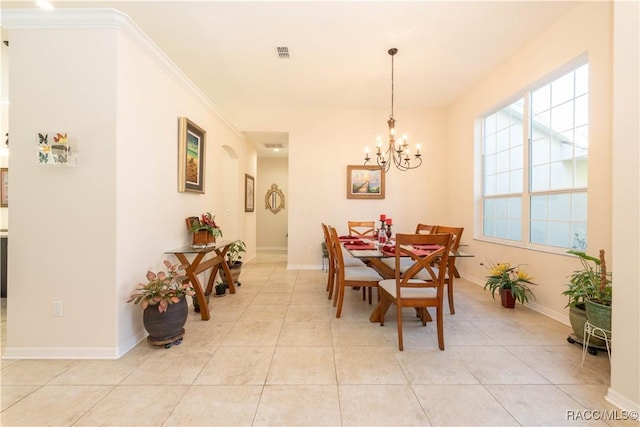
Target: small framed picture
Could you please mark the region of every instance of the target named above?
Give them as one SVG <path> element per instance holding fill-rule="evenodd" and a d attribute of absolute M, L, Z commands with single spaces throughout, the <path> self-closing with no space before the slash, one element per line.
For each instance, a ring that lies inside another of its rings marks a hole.
<path fill-rule="evenodd" d="M 0 171 L 0 207 L 8 207 L 8 186 L 9 182 L 8 177 L 8 168 L 1 168 Z"/>
<path fill-rule="evenodd" d="M 254 212 L 255 190 L 255 186 L 254 177 L 247 174 L 245 174 L 245 212 Z"/>
<path fill-rule="evenodd" d="M 206 131 L 195 124 L 185 117 L 179 117 L 179 134 L 178 145 L 179 149 L 178 158 L 178 192 L 184 192 L 186 191 L 200 193 L 205 193 L 204 183 L 205 173 L 205 147 Z"/>
<path fill-rule="evenodd" d="M 385 199 L 385 172 L 383 168 L 377 167 L 371 167 L 359 165 L 347 165 L 347 199 Z"/>

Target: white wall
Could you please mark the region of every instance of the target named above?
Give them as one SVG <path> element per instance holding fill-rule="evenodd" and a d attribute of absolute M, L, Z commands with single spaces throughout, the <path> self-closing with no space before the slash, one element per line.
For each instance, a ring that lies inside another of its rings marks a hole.
<path fill-rule="evenodd" d="M 640 7 L 638 2 L 616 2 L 614 10 L 614 41 L 613 62 L 614 78 L 613 97 L 613 182 L 612 189 L 613 211 L 613 262 L 615 266 L 612 319 L 614 351 L 612 355 L 611 385 L 606 399 L 626 409 L 640 411 L 640 333 L 640 317 L 638 309 L 640 298 L 640 193 L 640 147 L 640 88 L 639 84 L 640 68 Z"/>
<path fill-rule="evenodd" d="M 9 255 L 8 337 L 5 358 L 107 358 L 122 355 L 144 337 L 141 308 L 125 301 L 148 269 L 159 269 L 163 259 L 172 259 L 163 252 L 190 242 L 184 219 L 210 210 L 223 228 L 230 223 L 231 234 L 224 238 L 244 238 L 249 249 L 248 259 L 255 254 L 255 217 L 228 218 L 223 214 L 229 206 L 222 196 L 224 185 L 236 186 L 236 192 L 243 192 L 244 172 L 256 174 L 255 152 L 243 138 L 128 19 L 96 10 L 84 16 L 66 15 L 64 11 L 48 11 L 47 18 L 36 22 L 42 29 L 10 27 L 12 53 L 10 87 L 12 95 L 10 130 L 17 142 L 11 154 L 12 200 L 10 215 L 12 226 Z M 177 192 L 178 116 L 187 116 L 207 131 L 205 195 Z M 68 131 L 71 145 L 79 154 L 78 168 L 56 168 L 36 166 L 37 133 L 44 131 Z M 223 145 L 239 153 L 235 176 L 228 176 L 222 166 L 228 157 Z M 86 29 L 49 28 L 79 18 Z M 63 317 L 51 316 L 51 301 L 63 301 Z M 91 28 L 91 22 L 110 23 L 112 28 Z M 3 21 L 12 23 L 5 13 Z"/>
<path fill-rule="evenodd" d="M 639 377 L 638 372 L 638 258 L 638 18 L 637 4 L 617 13 L 616 18 L 625 17 L 625 27 L 615 31 L 622 40 L 615 45 L 620 48 L 615 66 L 617 78 L 622 77 L 618 91 L 613 93 L 613 2 L 590 2 L 579 6 L 527 44 L 501 66 L 495 69 L 481 82 L 450 108 L 448 119 L 448 160 L 451 167 L 455 161 L 459 163 L 457 170 L 449 168 L 449 190 L 457 189 L 458 196 L 449 200 L 448 207 L 459 223 L 465 226 L 465 232 L 480 237 L 481 230 L 474 227 L 474 209 L 479 202 L 478 179 L 474 180 L 475 158 L 471 155 L 474 145 L 474 122 L 482 114 L 580 55 L 587 53 L 590 66 L 590 123 L 588 213 L 588 252 L 594 254 L 601 248 L 606 250 L 610 270 L 614 272 L 614 307 L 612 377 L 607 399 L 619 407 L 638 410 Z M 539 285 L 534 288 L 536 299 L 533 307 L 568 324 L 567 299 L 561 295 L 569 274 L 580 266 L 577 260 L 562 253 L 548 253 L 501 245 L 475 239 L 470 241 L 468 250 L 476 255 L 476 259 L 460 259 L 462 276 L 482 284 L 487 271 L 478 262 L 487 259 L 528 264 L 527 270 Z M 615 138 L 620 147 L 614 151 L 620 156 L 612 165 L 613 141 L 613 97 L 630 93 L 630 99 L 616 100 L 619 135 Z M 613 171 L 619 171 L 617 186 L 612 184 Z M 612 242 L 612 229 L 617 231 L 619 242 Z M 612 199 L 620 208 L 611 209 Z M 612 227 L 612 216 L 617 219 Z"/>
<path fill-rule="evenodd" d="M 288 237 L 289 185 L 288 184 L 288 158 L 258 158 L 258 172 L 255 185 L 255 210 L 257 218 L 257 247 L 261 249 L 287 249 Z M 275 214 L 265 207 L 265 196 L 270 189 L 272 184 L 276 184 L 278 189 L 283 192 L 285 199 L 284 209 Z"/>
<path fill-rule="evenodd" d="M 443 111 L 406 110 L 395 108 L 398 132 L 409 134 L 411 144 L 421 143 L 424 162 L 422 167 L 413 171 L 403 172 L 393 169 L 386 175 L 386 197 L 382 200 L 355 200 L 346 198 L 346 165 L 362 165 L 364 161 L 364 150 L 367 144 L 372 151 L 377 135 L 387 135 L 388 110 L 321 110 L 299 109 L 291 110 L 269 109 L 259 110 L 243 109 L 243 113 L 254 120 L 245 131 L 276 131 L 289 130 L 289 190 L 287 196 L 289 215 L 288 268 L 321 268 L 322 260 L 319 245 L 323 238 L 320 226 L 322 222 L 335 226 L 339 232 L 346 232 L 348 220 L 376 220 L 381 212 L 394 219 L 394 232 L 412 232 L 418 222 L 442 221 L 451 226 L 456 218 L 447 211 L 445 201 L 456 195 L 446 194 L 446 119 Z"/>
<path fill-rule="evenodd" d="M 8 110 L 9 106 L 7 103 L 9 100 L 8 86 L 9 82 L 9 70 L 8 66 L 9 62 L 9 47 L 2 43 L 0 46 L 0 168 L 8 168 L 9 162 L 8 158 L 2 150 L 5 145 L 6 137 L 5 135 L 8 131 Z M 0 230 L 7 230 L 8 228 L 8 207 L 0 207 Z M 6 30 L 2 28 L 0 40 L 7 40 Z M 0 231 L 0 235 L 5 235 L 7 232 Z"/>
<path fill-rule="evenodd" d="M 44 29 L 22 30 L 10 30 L 11 68 L 11 118 L 9 126 L 12 141 L 10 158 L 11 192 L 9 219 L 11 226 L 8 255 L 7 358 L 14 352 L 23 357 L 40 357 L 43 353 L 50 357 L 64 356 L 69 349 L 78 350 L 75 357 L 96 354 L 114 354 L 117 346 L 116 295 L 114 291 L 116 234 L 115 148 L 116 132 L 116 31 L 107 29 L 85 31 L 58 29 L 54 31 Z M 38 133 L 48 133 L 51 140 L 53 132 L 68 132 L 70 147 L 79 154 L 79 166 L 75 168 L 37 166 Z M 52 317 L 52 301 L 63 302 L 63 317 Z"/>
<path fill-rule="evenodd" d="M 611 30 L 611 5 L 603 2 L 594 2 L 576 8 L 530 42 L 499 67 L 495 69 L 481 82 L 450 108 L 447 137 L 449 162 L 458 161 L 457 171 L 448 175 L 450 190 L 456 189 L 458 196 L 449 201 L 450 211 L 464 227 L 468 239 L 481 236 L 481 228 L 475 224 L 474 210 L 479 206 L 480 191 L 475 158 L 472 154 L 477 142 L 474 138 L 475 120 L 492 108 L 586 52 L 589 58 L 590 76 L 590 134 L 588 212 L 588 252 L 595 253 L 601 248 L 605 249 L 612 268 L 617 267 L 611 263 L 611 211 L 607 208 L 611 203 Z M 497 262 L 510 262 L 514 264 L 527 264 L 526 270 L 538 284 L 534 289 L 536 300 L 531 306 L 567 323 L 566 298 L 561 296 L 569 274 L 580 266 L 576 259 L 568 256 L 561 250 L 556 253 L 548 253 L 476 240 L 470 240 L 468 250 L 477 256 L 471 259 L 461 259 L 460 265 L 465 277 L 483 284 L 486 271 L 479 263 L 488 259 Z"/>

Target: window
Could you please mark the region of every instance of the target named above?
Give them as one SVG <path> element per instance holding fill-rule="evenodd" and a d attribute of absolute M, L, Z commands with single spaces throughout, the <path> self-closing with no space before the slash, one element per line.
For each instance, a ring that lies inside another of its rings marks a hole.
<path fill-rule="evenodd" d="M 537 87 L 506 107 L 496 110 L 482 118 L 482 175 L 483 179 L 482 210 L 482 228 L 484 237 L 519 242 L 526 245 L 538 245 L 562 248 L 586 248 L 587 214 L 588 106 L 588 63 L 583 63 L 562 76 Z"/>

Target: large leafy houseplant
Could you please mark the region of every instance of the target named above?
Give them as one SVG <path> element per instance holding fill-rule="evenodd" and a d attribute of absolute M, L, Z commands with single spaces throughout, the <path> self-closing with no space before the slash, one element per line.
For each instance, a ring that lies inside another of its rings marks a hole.
<path fill-rule="evenodd" d="M 167 268 L 167 272 L 161 271 L 156 273 L 151 271 L 146 273 L 147 282 L 138 284 L 134 293 L 132 294 L 127 302 L 133 302 L 140 305 L 143 310 L 150 306 L 157 305 L 157 308 L 160 313 L 164 313 L 171 304 L 179 303 L 186 295 L 196 295 L 192 286 L 186 279 L 186 275 L 182 274 L 183 270 L 183 266 L 173 265 L 165 259 L 164 264 Z"/>
<path fill-rule="evenodd" d="M 578 257 L 582 265 L 582 269 L 576 270 L 569 276 L 569 281 L 568 288 L 562 294 L 569 297 L 568 306 L 584 308 L 586 300 L 590 300 L 610 307 L 612 299 L 612 288 L 611 273 L 607 272 L 605 258 L 605 251 L 600 249 L 599 258 L 588 255 L 583 251 L 573 250 L 567 252 Z"/>
<path fill-rule="evenodd" d="M 245 243 L 241 240 L 237 240 L 230 244 L 228 250 L 226 254 L 227 256 L 227 262 L 230 267 L 241 261 L 243 255 L 242 254 L 246 252 L 246 247 Z"/>
<path fill-rule="evenodd" d="M 241 273 L 241 269 L 243 264 L 241 260 L 242 258 L 242 254 L 246 252 L 246 244 L 241 240 L 237 240 L 230 244 L 226 254 L 227 261 L 227 265 L 230 271 L 231 280 L 240 287 L 239 277 Z M 219 271 L 222 282 L 228 285 L 230 280 L 226 276 L 225 270 L 221 268 Z"/>
<path fill-rule="evenodd" d="M 563 295 L 569 296 L 569 304 L 572 310 L 584 307 L 587 319 L 592 325 L 607 331 L 611 331 L 612 275 L 607 270 L 604 250 L 600 250 L 598 258 L 588 255 L 584 251 L 570 250 L 568 253 L 578 256 L 583 268 L 575 271 L 571 274 L 569 284 Z M 581 333 L 572 322 L 574 333 L 580 339 Z M 572 313 L 570 310 L 570 321 Z"/>
<path fill-rule="evenodd" d="M 529 301 L 529 297 L 535 298 L 531 289 L 528 285 L 536 285 L 532 282 L 532 278 L 518 266 L 513 266 L 509 263 L 501 263 L 495 264 L 490 261 L 486 267 L 489 271 L 484 289 L 489 289 L 494 299 L 496 291 L 509 291 L 515 300 L 523 304 Z"/>

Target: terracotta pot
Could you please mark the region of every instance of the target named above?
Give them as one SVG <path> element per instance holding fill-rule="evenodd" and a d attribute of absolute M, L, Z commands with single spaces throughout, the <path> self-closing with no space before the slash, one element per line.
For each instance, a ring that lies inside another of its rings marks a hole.
<path fill-rule="evenodd" d="M 512 293 L 510 289 L 500 289 L 501 302 L 503 307 L 508 308 L 514 308 L 515 306 L 516 300 Z"/>
<path fill-rule="evenodd" d="M 178 303 L 170 304 L 165 312 L 159 312 L 157 305 L 148 306 L 143 312 L 143 324 L 149 335 L 151 341 L 162 341 L 180 335 L 184 330 L 183 328 L 187 320 L 188 314 L 188 306 L 185 296 Z"/>
<path fill-rule="evenodd" d="M 216 236 L 206 230 L 198 231 L 193 232 L 193 237 L 192 246 L 205 246 L 216 242 Z"/>

